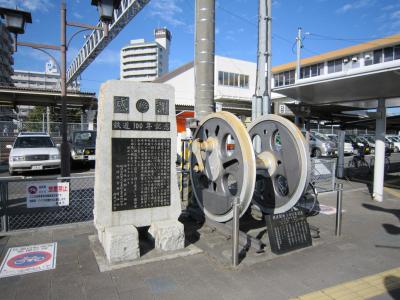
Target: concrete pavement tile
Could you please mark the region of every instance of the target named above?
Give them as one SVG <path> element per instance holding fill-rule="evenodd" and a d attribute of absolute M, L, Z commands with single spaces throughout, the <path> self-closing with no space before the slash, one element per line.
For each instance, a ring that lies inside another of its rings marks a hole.
<path fill-rule="evenodd" d="M 121 292 L 133 290 L 135 289 L 147 287 L 146 283 L 145 285 L 143 274 L 141 274 L 139 270 L 135 270 L 135 268 L 127 268 L 118 270 L 111 272 L 111 277 L 113 280 L 116 286 L 119 293 Z"/>
<path fill-rule="evenodd" d="M 93 290 L 96 290 L 101 287 L 102 288 L 106 288 L 113 289 L 116 287 L 115 283 L 111 277 L 111 273 L 98 273 L 98 274 L 86 276 L 83 276 L 83 282 L 85 290 L 88 296 Z"/>
<path fill-rule="evenodd" d="M 15 299 L 18 287 L 12 286 L 3 286 L 1 287 L 0 288 L 0 298 L 3 299 Z M 0 281 L 1 283 L 1 279 Z"/>
<path fill-rule="evenodd" d="M 34 300 L 39 300 L 50 299 L 50 290 L 48 289 L 34 288 L 30 288 L 20 287 L 22 288 L 18 289 L 15 298 L 17 300 L 27 300 L 25 299 Z"/>
<path fill-rule="evenodd" d="M 99 286 L 98 288 L 90 291 L 91 292 L 86 292 L 86 299 L 91 300 L 118 300 L 119 298 L 118 294 L 116 289 L 111 287 L 106 288 Z"/>
<path fill-rule="evenodd" d="M 145 287 L 141 287 L 143 288 L 137 288 L 132 290 L 120 292 L 118 292 L 120 300 L 154 300 L 155 298 L 155 296 L 150 292 L 149 288 Z"/>

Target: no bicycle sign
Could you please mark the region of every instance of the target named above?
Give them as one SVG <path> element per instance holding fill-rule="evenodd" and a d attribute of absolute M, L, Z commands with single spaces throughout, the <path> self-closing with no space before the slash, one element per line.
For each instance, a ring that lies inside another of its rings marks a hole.
<path fill-rule="evenodd" d="M 10 248 L 7 253 L 1 265 L 0 270 L 0 278 L 5 277 L 20 275 L 48 270 L 55 269 L 56 265 L 56 259 L 57 243 L 50 243 L 46 244 L 27 246 Z"/>

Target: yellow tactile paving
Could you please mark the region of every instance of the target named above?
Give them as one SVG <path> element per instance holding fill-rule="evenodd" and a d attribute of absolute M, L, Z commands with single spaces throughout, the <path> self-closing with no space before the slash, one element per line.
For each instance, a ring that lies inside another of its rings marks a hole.
<path fill-rule="evenodd" d="M 387 292 L 388 291 L 400 288 L 400 268 L 393 269 L 351 281 L 317 291 L 292 299 L 293 300 L 362 300 L 369 299 Z"/>
<path fill-rule="evenodd" d="M 395 189 L 384 187 L 384 191 L 392 195 L 392 196 L 399 197 L 400 197 L 400 192 L 396 189 Z"/>

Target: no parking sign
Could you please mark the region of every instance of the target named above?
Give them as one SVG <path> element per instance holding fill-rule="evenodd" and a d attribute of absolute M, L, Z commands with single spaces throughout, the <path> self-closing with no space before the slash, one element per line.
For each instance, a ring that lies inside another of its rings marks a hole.
<path fill-rule="evenodd" d="M 56 265 L 56 257 L 57 243 L 50 243 L 46 244 L 27 246 L 10 248 L 7 253 L 1 265 L 0 270 L 0 277 L 6 277 L 20 275 L 48 270 L 55 269 Z"/>

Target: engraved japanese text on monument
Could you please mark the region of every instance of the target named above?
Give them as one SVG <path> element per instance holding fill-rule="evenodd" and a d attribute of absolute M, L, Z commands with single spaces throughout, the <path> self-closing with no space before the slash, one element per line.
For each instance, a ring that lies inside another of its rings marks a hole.
<path fill-rule="evenodd" d="M 170 173 L 171 143 L 170 139 L 154 138 L 112 138 L 112 211 L 118 211 L 145 208 L 168 206 L 170 205 Z"/>

